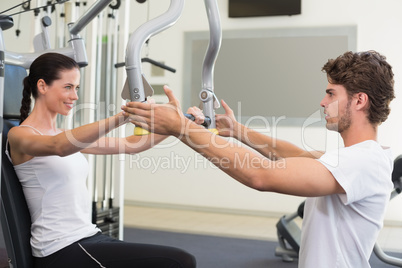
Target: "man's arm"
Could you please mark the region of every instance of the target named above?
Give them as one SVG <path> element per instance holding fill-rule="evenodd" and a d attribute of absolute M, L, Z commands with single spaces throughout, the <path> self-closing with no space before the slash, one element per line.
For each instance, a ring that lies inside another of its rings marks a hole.
<path fill-rule="evenodd" d="M 133 123 L 158 134 L 175 136 L 188 146 L 202 155 L 234 179 L 252 188 L 262 191 L 268 191 L 303 196 L 319 196 L 340 193 L 344 193 L 343 189 L 337 182 L 331 173 L 318 161 L 312 158 L 300 157 L 284 158 L 277 161 L 273 161 L 247 148 L 237 146 L 229 141 L 211 133 L 207 130 L 184 117 L 177 100 L 169 89 L 164 89 L 169 99 L 169 104 L 159 105 L 134 102 L 128 104 L 123 109 Z"/>
<path fill-rule="evenodd" d="M 283 158 L 277 161 L 273 161 L 246 148 L 238 146 L 218 136 L 211 133 L 198 125 L 191 123 L 185 128 L 185 132 L 180 134 L 175 135 L 185 144 L 205 157 L 215 165 L 230 176 L 245 185 L 254 189 L 261 191 L 268 191 L 301 196 L 320 196 L 344 192 L 331 173 L 318 161 L 312 158 L 300 157 Z"/>
<path fill-rule="evenodd" d="M 307 151 L 289 142 L 283 140 L 277 139 L 271 137 L 258 132 L 243 125 L 239 123 L 235 132 L 234 137 L 243 143 L 256 150 L 263 155 L 268 158 L 272 160 L 276 160 L 284 158 L 293 157 L 305 157 L 312 158 L 316 159 L 322 156 L 323 152 L 317 151 Z"/>
<path fill-rule="evenodd" d="M 228 137 L 232 137 L 238 140 L 272 160 L 276 160 L 288 157 L 301 157 L 320 158 L 323 152 L 316 151 L 307 151 L 289 142 L 273 138 L 249 128 L 243 125 L 237 121 L 232 110 L 226 102 L 222 99 L 221 104 L 225 111 L 225 114 L 216 114 L 216 127 L 220 136 Z M 195 115 L 196 120 L 203 122 L 203 115 L 197 107 L 191 107 L 187 112 Z"/>

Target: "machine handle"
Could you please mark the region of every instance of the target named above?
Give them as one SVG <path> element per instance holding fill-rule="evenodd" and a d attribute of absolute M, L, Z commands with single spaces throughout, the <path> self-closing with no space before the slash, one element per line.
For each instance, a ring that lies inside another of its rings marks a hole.
<path fill-rule="evenodd" d="M 211 118 L 206 116 L 203 123 L 201 125 L 205 127 L 206 128 L 208 128 L 210 126 L 211 122 Z M 193 121 L 195 121 L 195 117 L 191 114 L 186 114 L 185 112 L 184 116 L 189 119 Z"/>

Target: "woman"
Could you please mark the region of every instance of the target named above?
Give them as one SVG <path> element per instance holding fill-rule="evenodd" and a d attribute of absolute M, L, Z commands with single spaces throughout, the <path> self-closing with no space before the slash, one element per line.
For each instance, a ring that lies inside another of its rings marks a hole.
<path fill-rule="evenodd" d="M 161 135 L 131 136 L 124 138 L 110 138 L 105 136 L 109 131 L 129 121 L 121 112 L 106 119 L 70 130 L 63 130 L 56 127 L 57 114 L 66 115 L 70 112 L 78 98 L 77 94 L 80 78 L 79 66 L 71 58 L 55 53 L 48 53 L 40 56 L 32 63 L 29 74 L 23 81 L 24 86 L 21 110 L 21 125 L 9 130 L 10 157 L 23 188 L 32 219 L 31 234 L 31 244 L 35 267 L 109 267 L 175 267 L 179 268 L 195 267 L 195 260 L 193 256 L 182 250 L 170 247 L 129 243 L 114 239 L 100 233 L 99 229 L 91 222 L 91 208 L 86 183 L 88 171 L 88 163 L 82 153 L 97 154 L 137 153 L 145 150 L 162 141 L 166 137 Z M 31 113 L 31 95 L 36 101 Z"/>

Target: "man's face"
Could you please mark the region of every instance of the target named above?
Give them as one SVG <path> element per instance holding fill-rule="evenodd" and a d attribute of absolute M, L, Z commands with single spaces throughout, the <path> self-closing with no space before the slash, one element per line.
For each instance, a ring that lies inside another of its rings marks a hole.
<path fill-rule="evenodd" d="M 348 97 L 347 92 L 344 86 L 340 85 L 334 84 L 329 83 L 326 90 L 326 94 L 320 104 L 324 109 L 325 118 L 327 122 L 326 126 L 328 130 L 333 130 L 341 133 L 349 128 L 351 124 L 351 108 L 350 110 L 351 101 Z"/>

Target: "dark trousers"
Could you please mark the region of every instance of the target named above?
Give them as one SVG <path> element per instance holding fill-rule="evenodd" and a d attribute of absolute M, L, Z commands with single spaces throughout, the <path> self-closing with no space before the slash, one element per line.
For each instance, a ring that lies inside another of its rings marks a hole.
<path fill-rule="evenodd" d="M 196 268 L 196 262 L 194 256 L 180 249 L 166 246 L 130 243 L 118 240 L 99 233 L 91 237 L 80 240 L 46 257 L 40 258 L 35 258 L 35 268 L 100 268 L 104 267 L 109 268 L 134 268 L 138 267 L 145 268 Z"/>

